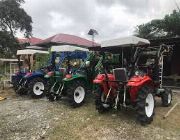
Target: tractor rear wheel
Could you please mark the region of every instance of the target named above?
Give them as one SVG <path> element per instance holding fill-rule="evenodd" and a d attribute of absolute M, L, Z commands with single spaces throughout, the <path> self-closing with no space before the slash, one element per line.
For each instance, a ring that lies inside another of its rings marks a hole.
<path fill-rule="evenodd" d="M 165 89 L 165 91 L 161 94 L 162 106 L 167 107 L 171 105 L 172 97 L 172 93 L 171 89 Z"/>
<path fill-rule="evenodd" d="M 45 86 L 44 93 L 48 100 L 51 101 L 55 101 L 55 99 L 54 92 L 51 91 L 52 85 L 51 86 L 50 81 L 47 81 L 46 85 Z"/>
<path fill-rule="evenodd" d="M 17 80 L 12 83 L 14 91 L 15 89 L 15 92 L 18 88 L 18 86 L 19 80 Z"/>
<path fill-rule="evenodd" d="M 71 86 L 72 87 L 68 87 L 67 91 L 67 95 L 69 98 L 69 102 L 71 106 L 75 108 L 76 107 L 77 107 L 81 106 L 84 102 L 86 95 L 86 89 L 85 85 L 83 81 L 74 81 Z"/>
<path fill-rule="evenodd" d="M 25 85 L 23 85 L 27 82 L 23 80 L 22 81 L 17 83 L 16 85 L 16 89 L 13 89 L 16 91 L 14 92 L 20 95 L 24 95 L 27 94 L 27 89 Z"/>
<path fill-rule="evenodd" d="M 103 113 L 107 111 L 111 108 L 111 105 L 109 103 L 105 103 L 105 99 L 106 97 L 104 93 L 102 91 L 100 87 L 97 87 L 96 91 L 96 95 L 95 99 L 96 97 L 95 101 L 96 109 L 97 109 L 99 113 Z"/>
<path fill-rule="evenodd" d="M 155 102 L 154 95 L 151 91 L 150 88 L 146 87 L 142 87 L 139 92 L 138 94 L 136 106 L 137 112 L 137 120 L 143 125 L 150 124 L 153 120 L 154 112 Z"/>
<path fill-rule="evenodd" d="M 40 98 L 44 95 L 44 91 L 45 87 L 44 84 L 45 86 L 44 81 L 42 78 L 36 78 L 32 80 L 31 80 L 28 85 L 28 95 L 29 93 L 32 97 L 36 98 Z"/>

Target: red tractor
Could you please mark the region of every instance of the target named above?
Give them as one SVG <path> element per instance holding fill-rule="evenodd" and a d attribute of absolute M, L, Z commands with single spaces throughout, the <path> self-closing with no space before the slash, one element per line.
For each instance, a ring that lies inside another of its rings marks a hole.
<path fill-rule="evenodd" d="M 104 62 L 105 72 L 106 73 L 97 75 L 93 82 L 98 87 L 96 91 L 96 109 L 101 113 L 108 110 L 112 108 L 118 109 L 120 107 L 127 107 L 134 108 L 137 112 L 137 120 L 143 125 L 151 123 L 153 119 L 155 103 L 155 96 L 162 97 L 162 106 L 170 106 L 172 98 L 172 94 L 171 90 L 163 88 L 162 84 L 163 68 L 163 58 L 170 54 L 171 50 L 169 46 L 163 45 L 156 47 L 150 47 L 148 41 L 140 38 L 135 37 L 131 37 L 127 38 L 118 39 L 102 42 L 102 48 L 105 48 L 105 51 L 112 51 L 121 53 L 122 59 L 122 64 L 118 68 L 114 68 L 112 73 L 108 73 L 106 69 L 108 67 Z M 132 56 L 125 55 L 129 52 L 129 48 L 136 50 Z M 128 63 L 124 60 L 131 60 Z"/>

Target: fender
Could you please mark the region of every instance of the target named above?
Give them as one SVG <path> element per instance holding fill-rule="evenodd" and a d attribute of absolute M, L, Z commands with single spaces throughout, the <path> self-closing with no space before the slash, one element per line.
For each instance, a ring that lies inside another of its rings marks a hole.
<path fill-rule="evenodd" d="M 40 77 L 40 78 L 44 79 L 44 73 L 39 71 L 34 71 L 36 72 L 29 73 L 24 76 L 24 78 L 28 81 L 32 80 L 32 79 Z"/>
<path fill-rule="evenodd" d="M 72 75 L 66 75 L 64 79 L 63 77 L 63 82 L 68 83 L 70 83 L 74 81 L 75 80 L 83 80 L 85 83 L 87 87 L 88 82 L 87 81 L 87 77 L 81 74 L 74 74 Z"/>
<path fill-rule="evenodd" d="M 11 83 L 13 84 L 17 82 L 21 79 L 27 74 L 22 72 L 18 72 L 14 74 L 11 76 Z"/>
<path fill-rule="evenodd" d="M 152 86 L 153 88 L 153 83 L 152 79 L 148 76 L 147 75 L 141 76 L 137 75 L 139 76 L 135 76 L 131 77 L 127 84 L 128 88 L 129 88 L 129 92 L 130 96 L 132 102 L 135 102 L 136 101 L 138 92 L 141 87 L 145 85 Z"/>
<path fill-rule="evenodd" d="M 146 76 L 138 76 L 140 75 L 131 77 L 129 81 L 128 82 L 127 86 L 137 86 L 135 87 L 140 86 L 145 84 L 143 83 L 146 83 L 150 81 L 152 81 L 152 80 L 149 76 L 145 75 Z"/>
<path fill-rule="evenodd" d="M 105 74 L 98 74 L 93 81 L 94 84 L 102 84 L 105 79 Z"/>
<path fill-rule="evenodd" d="M 45 79 L 49 79 L 54 76 L 55 72 L 53 71 L 49 71 L 51 72 L 46 73 L 44 76 Z"/>
<path fill-rule="evenodd" d="M 106 79 L 106 75 L 104 74 L 98 74 L 94 80 L 93 81 L 94 84 L 103 84 L 103 83 Z M 113 74 L 107 74 L 109 82 L 108 80 L 108 84 L 110 84 L 110 85 L 114 82 L 110 82 L 115 80 L 115 78 Z"/>
<path fill-rule="evenodd" d="M 48 81 L 50 81 L 50 83 L 59 82 L 61 83 L 63 78 L 64 78 L 64 73 L 60 71 L 51 71 L 47 73 L 44 75 L 44 78 Z"/>
<path fill-rule="evenodd" d="M 108 87 L 112 87 L 113 91 L 112 89 L 111 94 L 113 94 L 114 97 L 115 92 L 114 89 L 115 91 L 118 87 L 118 86 L 116 82 L 110 82 L 115 80 L 115 78 L 113 74 L 107 74 L 109 82 L 108 80 L 108 82 L 104 80 L 106 80 L 106 75 L 104 74 L 98 74 L 94 80 L 93 81 L 94 84 L 99 84 L 101 88 L 101 90 L 105 93 L 103 94 L 108 94 L 109 88 Z M 107 85 L 108 83 L 108 86 Z"/>

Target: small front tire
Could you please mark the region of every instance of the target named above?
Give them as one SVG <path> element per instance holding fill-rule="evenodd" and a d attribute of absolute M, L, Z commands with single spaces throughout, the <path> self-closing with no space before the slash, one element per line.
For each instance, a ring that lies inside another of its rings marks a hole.
<path fill-rule="evenodd" d="M 96 109 L 97 109 L 99 113 L 104 113 L 108 111 L 111 107 L 112 106 L 108 103 L 104 103 L 105 101 L 105 97 L 106 97 L 104 93 L 102 91 L 100 87 L 97 87 L 96 91 L 96 95 L 95 99 L 96 97 L 95 101 Z"/>
<path fill-rule="evenodd" d="M 42 78 L 36 78 L 32 80 L 31 80 L 28 85 L 28 94 L 29 94 L 34 98 L 41 98 L 44 94 L 45 87 L 44 84 L 45 86 L 44 81 Z"/>
<path fill-rule="evenodd" d="M 172 97 L 172 93 L 171 89 L 165 89 L 165 90 L 161 95 L 162 106 L 167 107 L 171 105 Z"/>

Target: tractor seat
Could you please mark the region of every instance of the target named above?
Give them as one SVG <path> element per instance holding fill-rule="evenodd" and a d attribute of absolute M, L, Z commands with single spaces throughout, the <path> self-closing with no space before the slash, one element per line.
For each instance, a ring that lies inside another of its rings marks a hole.
<path fill-rule="evenodd" d="M 66 68 L 59 68 L 59 72 L 62 72 L 64 76 L 66 73 Z"/>

